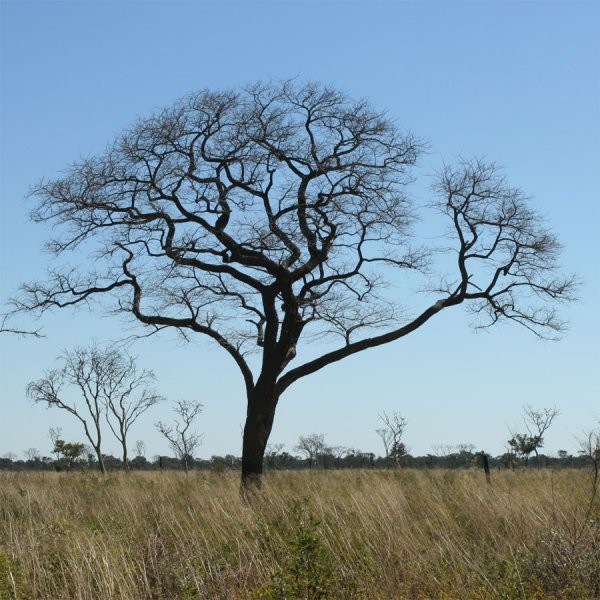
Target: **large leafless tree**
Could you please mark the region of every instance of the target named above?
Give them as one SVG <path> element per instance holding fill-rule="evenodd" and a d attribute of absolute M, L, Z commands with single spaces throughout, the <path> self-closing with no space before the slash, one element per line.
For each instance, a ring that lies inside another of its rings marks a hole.
<path fill-rule="evenodd" d="M 453 271 L 431 288 L 427 306 L 410 317 L 385 285 L 386 277 L 398 281 L 401 273 L 423 269 L 428 264 L 428 249 L 411 247 L 411 226 L 417 211 L 406 191 L 422 144 L 365 101 L 354 101 L 328 86 L 287 84 L 255 84 L 240 91 L 198 92 L 130 128 L 100 156 L 79 161 L 58 179 L 43 182 L 33 191 L 38 203 L 32 219 L 62 226 L 49 248 L 58 255 L 93 253 L 94 261 L 51 271 L 46 281 L 27 283 L 16 301 L 17 310 L 38 311 L 87 303 L 99 296 L 111 296 L 110 309 L 128 313 L 152 331 L 176 327 L 183 335 L 202 334 L 217 343 L 239 367 L 247 393 L 247 414 L 243 439 L 242 482 L 258 481 L 278 401 L 286 389 L 296 381 L 350 355 L 394 341 L 412 333 L 442 311 L 465 303 L 475 314 L 477 327 L 487 327 L 501 320 L 514 321 L 542 336 L 558 332 L 563 328 L 550 301 L 570 299 L 574 281 L 557 274 L 558 242 L 520 190 L 508 184 L 493 164 L 476 161 L 442 169 L 431 202 L 448 220 L 454 257 Z M 299 343 L 319 337 L 342 342 L 310 360 L 295 364 Z M 258 361 L 247 360 L 252 349 L 260 353 Z"/>
<path fill-rule="evenodd" d="M 168 425 L 160 421 L 155 424 L 156 428 L 164 437 L 181 462 L 186 474 L 188 473 L 190 464 L 194 459 L 194 453 L 202 443 L 203 436 L 192 429 L 195 420 L 202 411 L 203 407 L 201 403 L 194 401 L 180 400 L 175 402 L 174 411 L 177 416 L 173 425 Z"/>

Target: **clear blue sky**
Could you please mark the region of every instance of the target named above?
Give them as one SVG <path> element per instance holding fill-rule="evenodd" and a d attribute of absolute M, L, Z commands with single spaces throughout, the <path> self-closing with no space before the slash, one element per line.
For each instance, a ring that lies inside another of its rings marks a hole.
<path fill-rule="evenodd" d="M 43 176 L 53 176 L 78 157 L 98 152 L 131 121 L 195 89 L 233 87 L 259 79 L 296 77 L 334 84 L 356 97 L 365 97 L 432 144 L 419 172 L 424 174 L 457 156 L 485 155 L 502 163 L 511 182 L 526 189 L 557 231 L 565 247 L 564 265 L 582 277 L 581 302 L 566 310 L 572 329 L 561 343 L 541 342 L 517 327 L 501 326 L 486 334 L 473 334 L 461 309 L 442 313 L 421 330 L 397 343 L 354 356 L 298 383 L 281 400 L 271 440 L 292 447 L 300 433 L 325 432 L 330 443 L 382 452 L 375 431 L 379 411 L 399 409 L 408 419 L 407 442 L 414 453 L 428 453 L 433 445 L 469 442 L 494 454 L 503 451 L 508 426 L 517 427 L 522 405 L 558 406 L 562 414 L 547 439 L 547 450 L 576 449 L 574 438 L 600 418 L 599 173 L 599 4 L 595 2 L 84 2 L 1 1 L 1 297 L 4 302 L 21 282 L 43 275 L 47 261 L 41 247 L 49 231 L 28 222 L 27 188 Z M 47 337 L 39 341 L 1 336 L 0 455 L 34 447 L 49 452 L 48 427 L 60 425 L 70 440 L 83 437 L 66 415 L 28 403 L 24 385 L 41 375 L 61 350 L 92 339 L 110 342 L 132 331 L 120 321 L 93 312 L 50 313 L 41 322 Z M 240 429 L 245 413 L 242 380 L 228 356 L 201 341 L 184 347 L 170 334 L 140 342 L 133 348 L 143 366 L 156 370 L 161 391 L 170 398 L 197 398 L 206 404 L 199 426 L 206 436 L 200 455 L 240 453 Z M 170 418 L 166 404 L 144 418 L 131 437 L 146 440 L 149 456 L 168 451 L 152 427 L 155 420 Z M 117 450 L 112 440 L 106 450 Z"/>

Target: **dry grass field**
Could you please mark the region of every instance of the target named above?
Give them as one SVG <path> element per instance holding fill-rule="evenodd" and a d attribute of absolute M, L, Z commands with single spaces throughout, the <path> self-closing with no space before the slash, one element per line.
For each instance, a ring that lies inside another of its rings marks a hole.
<path fill-rule="evenodd" d="M 274 472 L 266 475 L 263 496 L 251 508 L 239 500 L 237 474 L 181 473 L 110 474 L 105 480 L 96 474 L 3 473 L 0 477 L 0 597 L 23 599 L 195 599 L 199 598 L 278 599 L 359 598 L 370 599 L 600 598 L 600 512 L 597 504 L 589 511 L 590 475 L 582 470 L 493 472 L 493 485 L 488 487 L 479 471 L 364 471 Z"/>

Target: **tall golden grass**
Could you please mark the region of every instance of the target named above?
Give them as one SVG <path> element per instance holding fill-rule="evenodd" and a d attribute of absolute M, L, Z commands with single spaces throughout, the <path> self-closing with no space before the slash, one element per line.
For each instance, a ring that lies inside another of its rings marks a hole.
<path fill-rule="evenodd" d="M 590 478 L 583 470 L 493 472 L 493 485 L 488 487 L 479 471 L 357 471 L 273 472 L 266 475 L 262 495 L 251 507 L 240 501 L 237 474 L 183 473 L 118 473 L 102 478 L 94 473 L 5 473 L 0 476 L 0 598 L 58 599 L 337 598 L 444 598 L 600 598 L 600 516 L 597 504 L 589 510 Z"/>

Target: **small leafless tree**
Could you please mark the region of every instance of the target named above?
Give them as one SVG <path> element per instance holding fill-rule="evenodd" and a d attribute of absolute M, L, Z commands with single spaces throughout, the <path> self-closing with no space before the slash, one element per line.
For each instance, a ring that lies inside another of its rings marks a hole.
<path fill-rule="evenodd" d="M 256 84 L 237 91 L 195 93 L 126 131 L 102 156 L 82 160 L 57 179 L 40 183 L 33 193 L 39 201 L 32 220 L 59 226 L 49 248 L 65 259 L 71 250 L 89 250 L 94 262 L 87 271 L 79 253 L 76 266 L 54 269 L 45 281 L 25 284 L 14 302 L 14 310 L 42 312 L 52 308 L 86 304 L 96 297 L 106 298 L 108 310 L 127 313 L 146 327 L 148 334 L 172 327 L 186 337 L 197 334 L 211 339 L 233 359 L 243 377 L 248 401 L 242 453 L 242 483 L 260 483 L 265 451 L 279 398 L 293 383 L 353 354 L 404 338 L 441 313 L 463 304 L 474 314 L 476 327 L 489 327 L 502 320 L 517 323 L 540 336 L 553 337 L 564 329 L 552 304 L 573 298 L 574 278 L 561 276 L 558 269 L 559 244 L 521 190 L 508 184 L 494 164 L 476 160 L 445 167 L 439 174 L 430 205 L 447 219 L 454 262 L 450 273 L 440 267 L 440 281 L 426 287 L 430 293 L 419 310 L 409 315 L 385 280 L 424 271 L 438 248 L 414 247 L 410 229 L 419 209 L 406 193 L 422 143 L 363 100 L 355 101 L 329 86 L 284 84 Z M 336 348 L 294 365 L 300 343 L 319 338 L 340 341 Z M 262 354 L 254 371 L 246 356 L 252 349 Z"/>
<path fill-rule="evenodd" d="M 451 444 L 433 444 L 431 448 L 433 449 L 434 456 L 444 457 L 448 457 L 455 452 L 455 446 Z"/>
<path fill-rule="evenodd" d="M 101 351 L 95 348 L 91 350 L 95 355 L 94 359 L 102 364 L 102 374 L 101 387 L 102 397 L 106 410 L 106 419 L 111 430 L 121 445 L 123 468 L 129 470 L 127 438 L 130 429 L 140 416 L 162 399 L 156 391 L 148 387 L 156 380 L 153 372 L 145 370 L 139 370 L 134 358 L 124 353 L 111 349 Z"/>
<path fill-rule="evenodd" d="M 137 440 L 135 443 L 135 448 L 136 456 L 138 456 L 145 457 L 146 453 L 146 445 L 144 441 L 142 440 Z"/>
<path fill-rule="evenodd" d="M 56 447 L 56 442 L 62 438 L 62 428 L 58 427 L 50 427 L 48 432 L 51 442 L 54 454 L 57 460 L 60 460 L 60 455 L 55 451 Z"/>
<path fill-rule="evenodd" d="M 28 461 L 35 461 L 39 460 L 41 456 L 39 450 L 36 448 L 28 448 L 24 453 Z"/>
<path fill-rule="evenodd" d="M 328 448 L 327 444 L 325 442 L 325 435 L 314 433 L 306 436 L 300 436 L 295 449 L 308 459 L 310 468 L 317 467 L 319 464 L 319 459 L 323 454 L 327 452 Z"/>
<path fill-rule="evenodd" d="M 402 459 L 406 455 L 407 450 L 402 438 L 408 422 L 401 414 L 395 411 L 388 415 L 385 411 L 379 417 L 382 427 L 376 430 L 383 443 L 385 451 L 386 463 L 389 467 L 391 459 L 395 461 L 396 465 L 399 465 Z"/>
<path fill-rule="evenodd" d="M 49 407 L 55 407 L 64 410 L 74 416 L 82 425 L 86 436 L 94 450 L 100 471 L 105 474 L 105 468 L 102 453 L 102 431 L 101 424 L 105 409 L 102 393 L 102 387 L 104 376 L 103 364 L 96 354 L 95 349 L 76 348 L 72 351 L 66 351 L 59 359 L 63 365 L 59 368 L 50 370 L 40 379 L 30 383 L 27 387 L 27 396 L 37 403 L 44 403 Z M 76 391 L 74 399 L 72 393 L 64 388 L 71 385 Z M 51 431 L 51 437 L 56 432 Z"/>
<path fill-rule="evenodd" d="M 181 462 L 186 474 L 188 473 L 190 461 L 193 460 L 193 455 L 197 448 L 201 445 L 203 436 L 191 429 L 194 421 L 201 412 L 203 407 L 201 403 L 192 401 L 180 400 L 175 403 L 174 411 L 177 416 L 173 425 L 167 425 L 162 422 L 156 423 L 156 427 L 161 434 L 165 437 L 172 449 Z"/>
<path fill-rule="evenodd" d="M 65 410 L 76 416 L 83 425 L 86 436 L 95 451 L 100 469 L 105 472 L 101 449 L 102 437 L 101 417 L 104 416 L 111 430 L 121 445 L 123 465 L 127 471 L 128 463 L 127 436 L 131 427 L 143 413 L 159 401 L 162 397 L 146 386 L 154 381 L 153 373 L 145 370 L 139 371 L 134 358 L 114 349 L 102 349 L 94 344 L 87 348 L 77 348 L 71 352 L 65 352 L 61 358 L 63 367 L 48 372 L 41 380 L 28 384 L 28 395 L 37 402 L 45 402 L 50 406 L 56 406 Z M 64 399 L 63 388 L 66 383 L 76 387 L 85 404 L 81 409 L 76 401 L 68 401 Z M 60 437 L 60 432 L 51 430 L 51 434 Z"/>

